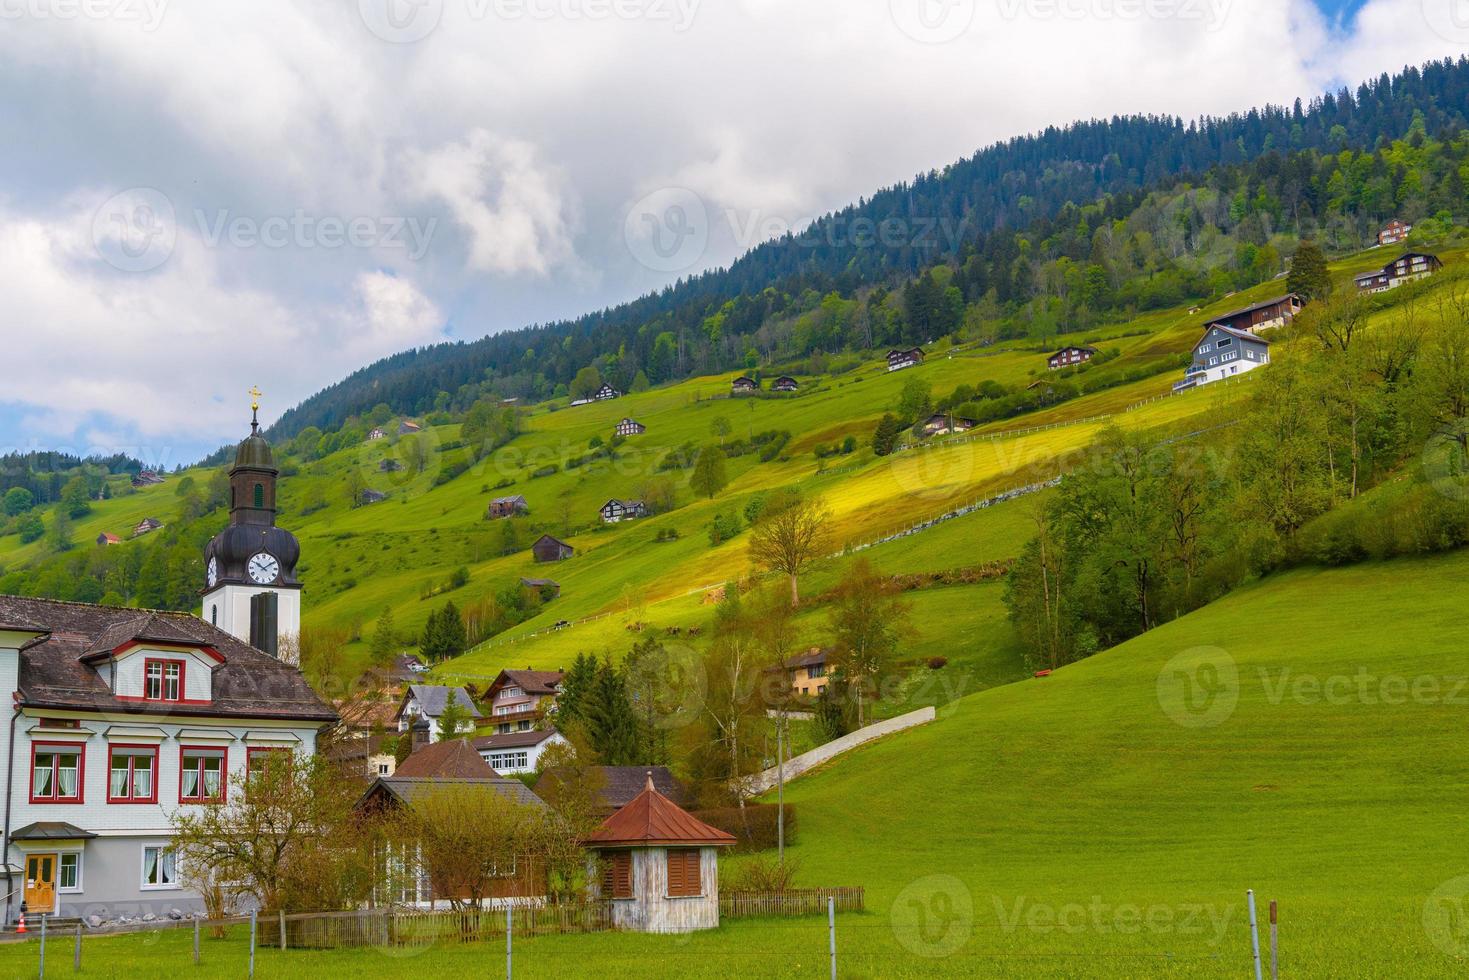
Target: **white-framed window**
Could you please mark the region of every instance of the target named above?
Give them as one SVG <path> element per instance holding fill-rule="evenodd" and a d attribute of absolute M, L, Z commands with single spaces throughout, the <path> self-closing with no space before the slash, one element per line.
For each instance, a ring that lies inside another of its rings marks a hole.
<path fill-rule="evenodd" d="M 488 762 L 492 769 L 501 770 L 526 769 L 529 765 L 529 756 L 527 751 L 515 751 L 511 752 L 502 752 L 490 754 Z"/>
<path fill-rule="evenodd" d="M 522 697 L 524 693 L 522 689 L 516 686 L 508 686 L 502 689 L 497 698 L 499 700 L 503 700 Z"/>
<path fill-rule="evenodd" d="M 173 851 L 165 845 L 145 845 L 142 849 L 142 865 L 141 888 L 145 890 L 176 889 L 180 887 L 176 857 Z"/>
<path fill-rule="evenodd" d="M 1221 349 L 1232 345 L 1232 338 L 1221 338 L 1217 343 L 1217 347 Z"/>
<path fill-rule="evenodd" d="M 81 852 L 61 852 L 58 857 L 57 890 L 63 892 L 80 892 L 82 888 Z"/>
<path fill-rule="evenodd" d="M 390 766 L 388 763 L 384 762 L 378 764 L 377 768 L 379 776 L 386 776 L 390 775 Z"/>
<path fill-rule="evenodd" d="M 1212 349 L 1211 344 L 1206 343 L 1200 346 L 1199 351 L 1202 354 L 1206 354 Z"/>

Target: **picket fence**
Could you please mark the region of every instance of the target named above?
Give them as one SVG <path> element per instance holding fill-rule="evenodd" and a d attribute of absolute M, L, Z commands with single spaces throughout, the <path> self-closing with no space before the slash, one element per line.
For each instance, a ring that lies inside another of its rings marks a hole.
<path fill-rule="evenodd" d="M 377 909 L 285 916 L 284 945 L 295 949 L 330 949 L 356 947 L 423 946 L 444 943 L 470 943 L 502 941 L 506 933 L 505 908 L 476 910 L 440 911 Z M 515 935 L 528 936 L 591 933 L 612 930 L 612 915 L 610 902 L 591 902 L 565 905 L 517 905 L 510 910 L 511 928 Z"/>
<path fill-rule="evenodd" d="M 722 891 L 720 895 L 720 916 L 724 918 L 817 916 L 827 914 L 829 899 L 834 899 L 836 912 L 861 912 L 865 910 L 865 890 L 861 887 L 840 887 L 828 889 L 790 889 L 783 891 Z"/>

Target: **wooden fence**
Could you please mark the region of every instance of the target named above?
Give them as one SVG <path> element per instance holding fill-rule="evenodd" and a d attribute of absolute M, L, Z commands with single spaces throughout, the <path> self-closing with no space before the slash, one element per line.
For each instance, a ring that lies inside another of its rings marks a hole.
<path fill-rule="evenodd" d="M 506 912 L 502 909 L 435 911 L 376 909 L 286 916 L 284 942 L 288 948 L 331 949 L 351 947 L 424 946 L 445 943 L 503 942 L 506 930 Z M 611 905 L 607 901 L 570 905 L 516 906 L 510 912 L 512 932 L 518 936 L 528 936 L 600 932 L 612 929 Z M 271 943 L 272 923 L 262 922 L 264 942 Z"/>
<path fill-rule="evenodd" d="M 827 889 L 790 889 L 783 891 L 720 891 L 720 913 L 722 918 L 815 916 L 827 914 L 828 898 L 835 899 L 836 912 L 860 912 L 865 910 L 863 887 L 840 887 Z"/>

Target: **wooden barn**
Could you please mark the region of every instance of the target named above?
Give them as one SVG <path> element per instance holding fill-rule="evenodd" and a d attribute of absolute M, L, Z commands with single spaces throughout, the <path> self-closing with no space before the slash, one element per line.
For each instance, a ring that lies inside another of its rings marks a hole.
<path fill-rule="evenodd" d="M 746 376 L 742 376 L 733 380 L 732 387 L 732 394 L 737 395 L 753 393 L 759 391 L 760 385 L 753 379 Z"/>
<path fill-rule="evenodd" d="M 1299 294 L 1291 293 L 1228 313 L 1211 321 L 1207 326 L 1220 326 L 1257 335 L 1262 330 L 1281 327 L 1293 319 L 1306 302 Z"/>
<path fill-rule="evenodd" d="M 780 393 L 793 393 L 799 390 L 799 383 L 793 378 L 786 375 L 776 379 L 772 386 L 772 391 Z"/>
<path fill-rule="evenodd" d="M 497 498 L 489 502 L 486 513 L 486 520 L 494 520 L 512 518 L 530 513 L 527 499 L 521 495 L 515 495 Z"/>
<path fill-rule="evenodd" d="M 1047 357 L 1049 370 L 1056 370 L 1088 362 L 1098 353 L 1097 349 L 1089 346 L 1068 346 Z"/>
<path fill-rule="evenodd" d="M 736 844 L 736 838 L 693 817 L 654 788 L 651 772 L 641 794 L 604 821 L 583 843 L 600 858 L 600 896 L 610 900 L 615 928 L 648 933 L 683 933 L 719 927 L 718 849 Z"/>
<path fill-rule="evenodd" d="M 905 369 L 923 363 L 925 356 L 924 350 L 919 347 L 904 349 L 894 349 L 887 352 L 887 370 L 890 372 Z"/>
<path fill-rule="evenodd" d="M 571 546 L 548 534 L 541 538 L 532 545 L 532 550 L 534 558 L 537 563 L 545 563 L 561 561 L 574 557 L 575 549 Z"/>

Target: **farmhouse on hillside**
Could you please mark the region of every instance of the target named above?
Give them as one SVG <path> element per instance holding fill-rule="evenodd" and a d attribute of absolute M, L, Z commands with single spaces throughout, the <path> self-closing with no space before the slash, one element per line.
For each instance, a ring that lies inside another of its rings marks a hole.
<path fill-rule="evenodd" d="M 415 434 L 421 431 L 422 427 L 419 423 L 409 420 L 404 420 L 399 424 L 398 431 L 398 435 L 410 435 Z"/>
<path fill-rule="evenodd" d="M 622 437 L 640 435 L 646 433 L 646 426 L 630 418 L 624 418 L 615 426 L 615 435 Z"/>
<path fill-rule="evenodd" d="M 1407 239 L 1412 230 L 1413 226 L 1395 218 L 1380 230 L 1377 236 L 1377 242 L 1378 246 L 1398 244 Z"/>
<path fill-rule="evenodd" d="M 139 488 L 165 483 L 164 477 L 154 470 L 140 470 L 136 476 L 132 477 L 130 483 L 135 488 Z"/>
<path fill-rule="evenodd" d="M 571 546 L 548 534 L 535 541 L 531 549 L 536 563 L 548 563 L 566 560 L 574 556 L 576 550 Z"/>
<path fill-rule="evenodd" d="M 294 666 L 275 655 L 281 639 L 300 630 L 296 572 L 300 546 L 293 535 L 274 525 L 276 471 L 266 442 L 255 426 L 239 447 L 229 477 L 233 494 L 228 525 L 205 545 L 202 616 L 0 596 L 0 696 L 14 708 L 11 722 L 0 726 L 0 758 L 9 760 L 3 833 L 4 925 L 11 925 L 22 902 L 30 915 L 109 917 L 108 909 L 166 920 L 174 908 L 187 916 L 204 911 L 203 899 L 187 888 L 172 851 L 172 816 L 225 801 L 231 783 L 279 752 L 315 755 L 319 731 L 339 721 L 336 712 L 321 701 Z"/>
<path fill-rule="evenodd" d="M 560 597 L 561 589 L 559 583 L 551 579 L 522 577 L 519 581 L 520 587 L 535 591 L 543 602 L 552 600 Z"/>
<path fill-rule="evenodd" d="M 937 434 L 967 431 L 974 428 L 979 423 L 975 420 L 943 413 L 938 413 L 931 416 L 924 422 L 922 430 L 924 436 L 933 436 Z"/>
<path fill-rule="evenodd" d="M 1285 326 L 1303 307 L 1306 301 L 1298 294 L 1292 293 L 1228 313 L 1211 321 L 1208 326 L 1222 326 L 1233 330 L 1256 334 L 1264 330 Z"/>
<path fill-rule="evenodd" d="M 163 525 L 161 521 L 155 518 L 150 517 L 142 520 L 135 526 L 132 533 L 135 538 L 160 529 Z"/>
<path fill-rule="evenodd" d="M 432 740 L 438 740 L 442 733 L 440 721 L 448 704 L 452 701 L 462 708 L 466 717 L 474 723 L 482 720 L 483 716 L 464 687 L 455 687 L 413 684 L 409 686 L 402 699 L 396 718 L 398 731 L 403 734 L 409 732 L 414 723 L 420 719 L 427 721 L 429 734 Z"/>
<path fill-rule="evenodd" d="M 1253 370 L 1269 363 L 1270 342 L 1246 332 L 1214 324 L 1207 328 L 1204 335 L 1194 348 L 1192 365 L 1187 369 L 1184 381 L 1173 385 L 1176 392 L 1204 385 Z"/>
<path fill-rule="evenodd" d="M 361 490 L 359 498 L 360 505 L 364 506 L 368 506 L 384 502 L 389 498 L 386 493 L 368 488 Z"/>
<path fill-rule="evenodd" d="M 498 734 L 530 731 L 543 719 L 554 713 L 564 675 L 561 671 L 526 670 L 502 670 L 486 691 L 485 698 Z"/>
<path fill-rule="evenodd" d="M 742 376 L 733 380 L 732 387 L 732 394 L 737 395 L 752 393 L 759 391 L 759 384 L 752 378 L 746 376 Z"/>
<path fill-rule="evenodd" d="M 506 519 L 529 514 L 528 502 L 523 495 L 510 496 L 495 498 L 487 505 L 486 520 Z"/>
<path fill-rule="evenodd" d="M 682 933 L 719 927 L 718 848 L 735 845 L 735 837 L 693 817 L 655 789 L 651 773 L 647 774 L 644 792 L 611 816 L 583 842 L 601 858 L 600 896 L 611 901 L 615 928 L 648 933 Z"/>
<path fill-rule="evenodd" d="M 804 697 L 815 697 L 820 695 L 826 687 L 829 679 L 828 672 L 828 663 L 829 651 L 821 648 L 812 648 L 806 653 L 787 660 L 775 670 L 784 674 L 790 684 L 792 694 Z"/>
<path fill-rule="evenodd" d="M 542 752 L 554 745 L 569 745 L 569 741 L 553 729 L 498 734 L 476 738 L 473 743 L 474 748 L 488 765 L 498 773 L 512 775 L 532 773 L 537 770 Z"/>
<path fill-rule="evenodd" d="M 787 376 L 781 376 L 774 381 L 772 385 L 772 391 L 779 393 L 795 393 L 799 388 L 799 384 L 794 378 Z"/>
<path fill-rule="evenodd" d="M 367 435 L 367 441 L 378 441 L 387 438 L 388 433 L 382 427 L 374 427 Z"/>
<path fill-rule="evenodd" d="M 122 539 L 118 535 L 107 532 L 102 532 L 95 541 L 99 547 L 118 545 L 122 543 Z"/>
<path fill-rule="evenodd" d="M 1068 346 L 1049 356 L 1048 361 L 1049 370 L 1056 370 L 1088 362 L 1098 353 L 1097 349 L 1089 346 Z"/>
<path fill-rule="evenodd" d="M 894 349 L 887 352 L 887 370 L 891 372 L 905 369 L 923 363 L 925 356 L 923 349 L 919 347 L 904 349 Z"/>
<path fill-rule="evenodd" d="M 642 501 L 634 500 L 614 499 L 608 501 L 600 510 L 600 516 L 603 523 L 612 524 L 646 517 L 648 513 L 646 506 Z"/>
<path fill-rule="evenodd" d="M 1406 283 L 1431 276 L 1443 267 L 1443 263 L 1435 254 L 1408 252 L 1386 265 L 1382 269 L 1357 276 L 1354 281 L 1359 293 L 1370 294 L 1384 292 Z"/>

